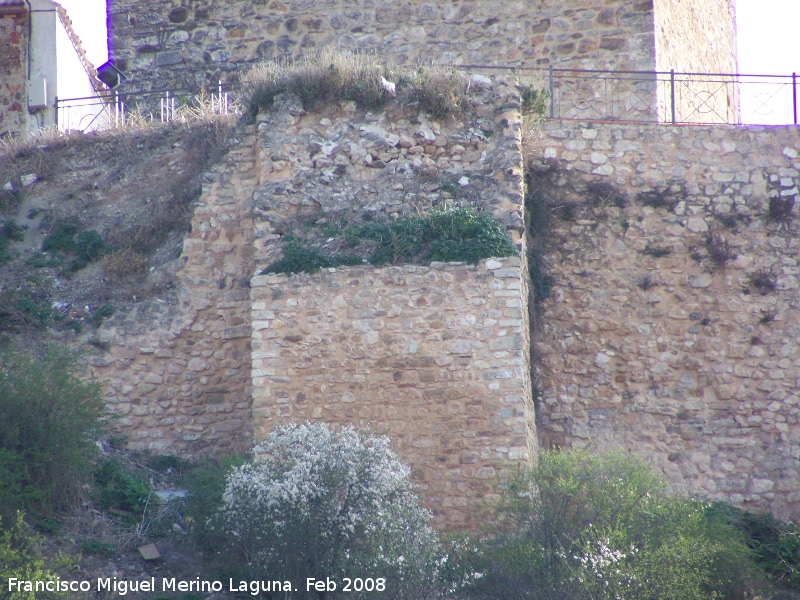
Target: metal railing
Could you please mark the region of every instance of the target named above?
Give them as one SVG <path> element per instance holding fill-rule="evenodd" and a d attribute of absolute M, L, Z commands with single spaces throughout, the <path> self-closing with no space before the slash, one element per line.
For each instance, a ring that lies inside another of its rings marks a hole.
<path fill-rule="evenodd" d="M 594 70 L 555 68 L 533 68 L 509 66 L 459 65 L 458 69 L 469 70 L 510 72 L 533 81 L 535 87 L 550 92 L 546 117 L 558 119 L 659 122 L 669 124 L 798 124 L 798 75 L 768 75 L 633 71 Z"/>
<path fill-rule="evenodd" d="M 798 124 L 797 95 L 797 74 L 785 76 L 769 75 L 686 73 L 675 72 L 593 71 L 558 69 L 550 68 L 547 75 L 550 98 L 549 114 L 550 118 L 631 121 L 654 121 L 671 124 Z"/>
<path fill-rule="evenodd" d="M 213 94 L 203 90 L 157 90 L 138 92 L 118 92 L 112 91 L 100 92 L 94 96 L 55 100 L 55 125 L 62 131 L 77 130 L 86 132 L 124 126 L 130 123 L 132 119 L 167 122 L 181 118 L 186 110 L 203 111 L 226 115 L 232 110 L 232 99 L 229 91 L 221 81 Z"/>
<path fill-rule="evenodd" d="M 546 69 L 476 65 L 458 65 L 459 69 L 470 70 L 512 71 L 535 82 L 536 87 L 550 92 L 546 117 L 557 119 L 645 122 L 672 124 L 798 124 L 798 79 L 796 74 L 786 75 L 715 74 L 670 72 L 563 69 L 551 67 Z M 137 117 L 165 121 L 173 120 L 180 115 L 180 107 L 203 105 L 218 114 L 228 114 L 231 108 L 229 91 L 221 82 L 213 94 L 196 90 L 163 90 L 121 93 L 107 92 L 94 97 L 67 99 L 56 99 L 56 123 L 62 130 L 75 129 L 85 131 L 123 125 L 133 111 L 137 111 Z"/>

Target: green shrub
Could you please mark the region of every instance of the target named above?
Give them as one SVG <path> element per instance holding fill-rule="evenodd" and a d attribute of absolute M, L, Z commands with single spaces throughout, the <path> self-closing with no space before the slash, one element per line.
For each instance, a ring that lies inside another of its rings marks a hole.
<path fill-rule="evenodd" d="M 500 222 L 487 213 L 466 207 L 437 209 L 425 215 L 408 217 L 392 220 L 370 221 L 362 225 L 350 223 L 336 229 L 342 232 L 342 239 L 346 247 L 357 248 L 363 243 L 370 249 L 367 260 L 376 267 L 390 264 L 442 262 L 465 262 L 474 264 L 483 259 L 492 257 L 499 258 L 515 255 L 517 251 Z M 354 255 L 335 255 L 327 258 L 319 249 L 303 245 L 294 237 L 288 236 L 283 258 L 269 265 L 262 273 L 282 273 L 315 272 L 321 268 L 362 264 L 361 257 Z"/>
<path fill-rule="evenodd" d="M 19 509 L 35 519 L 44 518 L 69 508 L 79 496 L 89 473 L 95 448 L 92 438 L 100 427 L 102 403 L 98 385 L 85 383 L 72 374 L 73 356 L 67 349 L 51 347 L 40 357 L 29 357 L 8 349 L 0 349 L 0 515 L 9 521 Z"/>
<path fill-rule="evenodd" d="M 21 513 L 18 513 L 4 523 L 0 519 L 0 597 L 4 600 L 29 600 L 70 597 L 69 593 L 23 591 L 25 589 L 8 585 L 11 578 L 33 582 L 46 582 L 56 580 L 57 574 L 52 570 L 70 567 L 72 561 L 60 554 L 46 563 L 39 550 L 39 539 L 26 529 Z"/>
<path fill-rule="evenodd" d="M 589 455 L 581 452 L 543 452 L 535 466 L 522 470 L 507 482 L 504 497 L 496 511 L 496 526 L 488 533 L 484 554 L 476 568 L 484 575 L 474 583 L 471 594 L 475 598 L 540 599 L 560 598 L 574 600 L 601 598 L 638 599 L 706 599 L 718 597 L 722 585 L 714 569 L 722 553 L 722 545 L 708 536 L 704 505 L 699 502 L 663 496 L 663 484 L 650 468 L 624 454 Z"/>
<path fill-rule="evenodd" d="M 49 324 L 53 317 L 53 312 L 51 302 L 47 294 L 35 289 L 28 289 L 0 291 L 0 330 L 24 326 L 43 327 Z"/>
<path fill-rule="evenodd" d="M 550 101 L 550 94 L 549 90 L 539 88 L 529 85 L 523 85 L 520 89 L 523 115 L 531 117 L 535 117 L 539 119 L 544 118 L 548 109 Z"/>
<path fill-rule="evenodd" d="M 114 509 L 137 513 L 142 512 L 146 505 L 150 492 L 149 484 L 127 472 L 121 462 L 115 459 L 108 459 L 94 472 L 94 491 L 95 501 L 102 510 Z"/>
<path fill-rule="evenodd" d="M 184 501 L 183 513 L 185 518 L 185 522 L 204 547 L 215 551 L 219 541 L 217 533 L 205 526 L 216 513 L 221 503 L 226 484 L 226 479 L 231 470 L 244 464 L 247 459 L 242 455 L 235 454 L 230 456 L 224 456 L 209 460 L 186 471 L 181 480 L 181 485 L 187 489 L 188 494 Z"/>

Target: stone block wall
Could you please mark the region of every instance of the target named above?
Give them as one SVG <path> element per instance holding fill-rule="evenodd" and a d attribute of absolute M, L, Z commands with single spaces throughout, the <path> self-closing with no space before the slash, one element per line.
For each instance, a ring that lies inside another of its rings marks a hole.
<path fill-rule="evenodd" d="M 598 449 L 624 448 L 641 456 L 663 470 L 674 492 L 730 501 L 751 510 L 770 510 L 784 517 L 800 517 L 800 264 L 796 199 L 800 182 L 800 130 L 792 127 L 681 127 L 572 123 L 549 123 L 545 132 L 542 170 L 532 182 L 539 195 L 559 205 L 547 259 L 557 283 L 545 307 L 536 341 L 538 384 L 544 390 L 536 411 L 542 445 L 589 446 Z"/>
<path fill-rule="evenodd" d="M 735 6 L 733 0 L 655 0 L 655 10 L 656 70 L 661 71 L 671 71 L 688 73 L 737 74 Z M 736 123 L 738 114 L 738 91 L 733 78 L 713 78 L 710 82 L 700 81 L 707 78 L 682 76 L 687 83 L 676 86 L 675 107 L 678 122 Z M 661 114 L 669 115 L 671 111 L 669 91 L 662 85 L 659 96 Z"/>
<path fill-rule="evenodd" d="M 405 66 L 434 63 L 543 67 L 550 65 L 598 69 L 653 70 L 656 63 L 653 2 L 638 0 L 607 0 L 598 6 L 581 0 L 398 0 L 229 0 L 223 3 L 197 0 L 109 0 L 109 15 L 112 58 L 133 75 L 127 84 L 129 89 L 162 89 L 216 84 L 219 78 L 231 84 L 256 61 L 311 52 L 323 46 L 334 46 L 348 51 L 375 54 L 392 63 Z"/>
<path fill-rule="evenodd" d="M 180 288 L 165 298 L 149 300 L 136 305 L 132 312 L 113 315 L 96 335 L 106 350 L 89 360 L 94 375 L 103 382 L 113 426 L 128 439 L 129 448 L 190 457 L 249 450 L 252 445 L 250 378 L 250 296 L 249 283 L 253 270 L 252 235 L 252 199 L 257 179 L 254 137 L 241 130 L 223 162 L 205 176 L 202 194 L 195 207 L 191 234 L 185 239 L 182 257 L 186 264 L 176 273 Z"/>
<path fill-rule="evenodd" d="M 270 275 L 253 278 L 253 421 L 257 438 L 263 438 L 274 424 L 284 422 L 321 421 L 336 424 L 353 423 L 389 437 L 405 463 L 411 465 L 413 477 L 427 506 L 433 511 L 438 525 L 475 528 L 480 502 L 496 492 L 496 481 L 509 465 L 535 454 L 536 446 L 527 361 L 526 296 L 520 281 L 520 259 L 515 257 L 469 266 L 454 263 L 404 267 L 331 269 L 315 275 Z"/>
<path fill-rule="evenodd" d="M 26 8 L 21 5 L 18 10 L 19 14 L 2 14 L 18 7 L 5 6 L 0 6 L 0 20 L 0 137 L 11 134 L 17 135 L 26 131 L 27 121 L 27 93 L 25 87 L 27 83 L 27 21 Z"/>
<path fill-rule="evenodd" d="M 446 202 L 484 209 L 503 222 L 520 249 L 520 257 L 490 260 L 474 267 L 456 263 L 378 268 L 368 266 L 327 270 L 315 275 L 263 275 L 252 279 L 253 426 L 256 439 L 262 439 L 275 423 L 306 420 L 356 424 L 389 436 L 404 461 L 410 465 L 423 497 L 439 525 L 473 528 L 481 500 L 496 492 L 496 478 L 513 462 L 529 458 L 537 448 L 530 392 L 527 286 L 522 234 L 524 230 L 520 100 L 515 88 L 504 82 L 477 79 L 463 112 L 435 121 L 414 106 L 391 102 L 379 112 L 362 112 L 351 102 L 325 106 L 307 113 L 295 98 L 278 98 L 272 110 L 258 116 L 259 186 L 255 193 L 255 260 L 258 270 L 282 254 L 281 237 L 295 224 L 345 213 L 381 217 L 415 214 Z"/>

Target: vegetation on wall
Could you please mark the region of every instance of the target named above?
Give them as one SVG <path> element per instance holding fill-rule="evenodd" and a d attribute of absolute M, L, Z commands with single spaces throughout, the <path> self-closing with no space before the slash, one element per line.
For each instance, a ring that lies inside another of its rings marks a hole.
<path fill-rule="evenodd" d="M 468 207 L 434 209 L 426 214 L 389 220 L 380 220 L 355 223 L 345 220 L 335 226 L 327 225 L 325 231 L 338 237 L 347 253 L 325 254 L 322 248 L 313 247 L 294 237 L 286 241 L 283 258 L 266 267 L 261 273 L 281 273 L 314 272 L 325 267 L 360 264 L 365 261 L 375 266 L 411 263 L 420 264 L 432 262 L 466 262 L 472 264 L 489 257 L 505 257 L 515 255 L 516 249 L 505 231 L 504 225 L 487 213 Z"/>
<path fill-rule="evenodd" d="M 249 72 L 245 79 L 245 104 L 249 118 L 254 118 L 260 110 L 268 109 L 279 94 L 298 96 L 308 110 L 323 102 L 353 101 L 361 108 L 368 110 L 379 108 L 395 95 L 407 102 L 416 102 L 422 110 L 436 117 L 444 117 L 459 109 L 466 90 L 466 81 L 457 70 L 437 67 L 421 67 L 409 75 L 393 71 L 381 65 L 372 57 L 323 49 L 320 53 L 307 55 L 292 61 L 273 60 L 261 63 Z"/>

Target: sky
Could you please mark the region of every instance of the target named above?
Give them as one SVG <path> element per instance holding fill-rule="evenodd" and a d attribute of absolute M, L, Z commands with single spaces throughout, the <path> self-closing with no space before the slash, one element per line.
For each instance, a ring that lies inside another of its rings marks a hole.
<path fill-rule="evenodd" d="M 800 0 L 736 0 L 739 73 L 748 74 L 774 74 L 789 75 L 793 72 L 800 74 L 800 44 L 797 33 L 797 27 L 800 22 Z M 57 0 L 66 8 L 83 43 L 90 60 L 98 67 L 107 60 L 107 50 L 105 34 L 105 0 Z M 774 85 L 761 91 L 757 88 L 748 88 L 742 95 L 742 113 L 753 113 L 757 109 L 748 105 L 751 96 L 769 97 L 774 96 L 777 89 Z M 786 85 L 777 94 L 786 96 Z"/>

